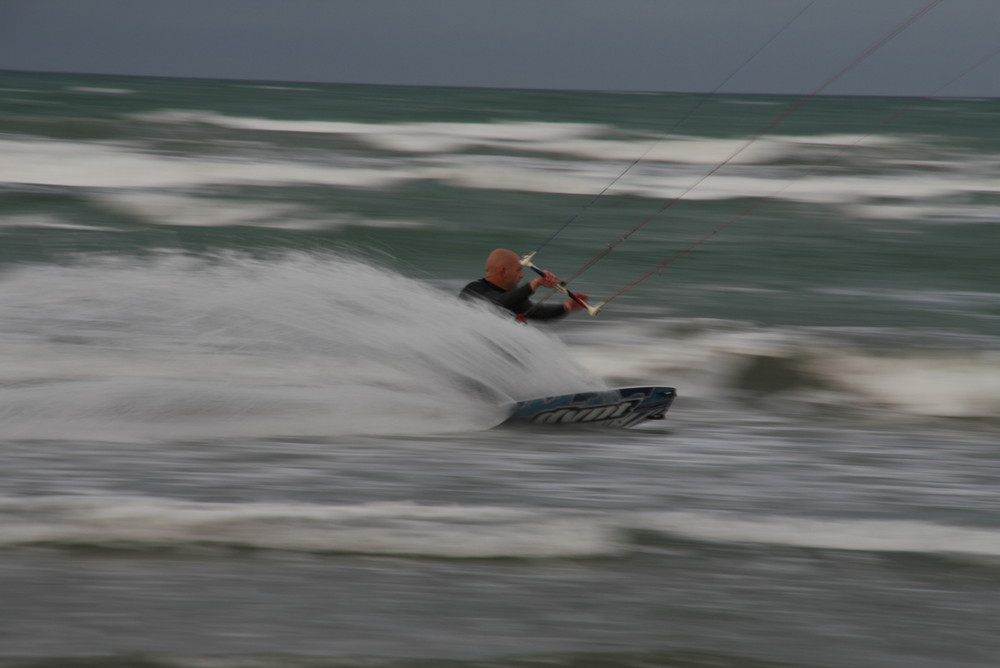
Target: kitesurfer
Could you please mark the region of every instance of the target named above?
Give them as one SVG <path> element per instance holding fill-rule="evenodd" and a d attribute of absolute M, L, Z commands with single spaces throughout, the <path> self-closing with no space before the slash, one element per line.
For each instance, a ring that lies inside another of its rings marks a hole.
<path fill-rule="evenodd" d="M 523 277 L 522 266 L 517 254 L 510 250 L 499 248 L 492 251 L 486 261 L 485 277 L 470 283 L 464 287 L 459 296 L 463 300 L 483 299 L 491 302 L 516 315 L 518 319 L 545 320 L 555 320 L 563 317 L 572 311 L 580 310 L 584 307 L 577 301 L 569 299 L 561 304 L 536 305 L 529 299 L 538 287 L 556 287 L 560 280 L 550 272 L 546 271 L 523 285 L 519 285 Z M 579 300 L 586 302 L 589 296 L 582 293 L 575 293 Z"/>

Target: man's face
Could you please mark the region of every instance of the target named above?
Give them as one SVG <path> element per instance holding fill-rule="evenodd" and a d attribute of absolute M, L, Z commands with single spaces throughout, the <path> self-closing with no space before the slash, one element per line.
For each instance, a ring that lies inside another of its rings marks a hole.
<path fill-rule="evenodd" d="M 510 290 L 516 288 L 523 277 L 523 272 L 519 261 L 516 258 L 504 265 L 504 272 L 503 276 L 505 284 L 500 287 L 506 290 Z"/>

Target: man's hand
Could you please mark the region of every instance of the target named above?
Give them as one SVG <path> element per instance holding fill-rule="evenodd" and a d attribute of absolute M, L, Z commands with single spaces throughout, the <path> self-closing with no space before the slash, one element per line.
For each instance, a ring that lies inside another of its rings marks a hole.
<path fill-rule="evenodd" d="M 564 308 L 568 311 L 574 311 L 585 308 L 579 303 L 571 298 L 564 303 Z M 586 303 L 589 303 L 589 295 L 583 293 L 578 292 L 574 293 L 577 298 Z"/>
<path fill-rule="evenodd" d="M 531 287 L 533 291 L 538 289 L 541 286 L 552 288 L 556 287 L 560 281 L 555 275 L 548 271 L 544 271 L 542 275 L 538 276 L 530 282 Z"/>

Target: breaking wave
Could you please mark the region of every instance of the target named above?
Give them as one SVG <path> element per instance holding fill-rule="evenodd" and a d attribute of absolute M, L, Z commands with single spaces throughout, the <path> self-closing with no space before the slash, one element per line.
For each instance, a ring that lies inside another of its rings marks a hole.
<path fill-rule="evenodd" d="M 781 402 L 807 403 L 868 412 L 948 418 L 997 418 L 1000 414 L 1000 359 L 993 337 L 978 337 L 916 330 L 759 327 L 742 321 L 680 320 L 629 323 L 629 336 L 620 335 L 627 345 L 604 339 L 597 345 L 573 345 L 573 356 L 592 372 L 615 384 L 639 384 L 666 379 L 678 388 L 685 400 L 734 396 L 768 401 L 780 411 Z"/>
<path fill-rule="evenodd" d="M 129 122 L 186 127 L 194 131 L 203 126 L 265 135 L 265 140 L 231 142 L 201 156 L 194 148 L 164 150 L 152 140 L 69 141 L 12 134 L 0 141 L 0 151 L 11 158 L 0 166 L 0 181 L 96 189 L 190 189 L 208 186 L 315 185 L 340 188 L 385 190 L 430 181 L 458 188 L 588 196 L 603 190 L 622 167 L 642 156 L 642 163 L 608 189 L 610 194 L 661 200 L 679 195 L 696 202 L 765 197 L 780 200 L 845 207 L 850 215 L 889 219 L 931 219 L 959 217 L 972 221 L 989 221 L 987 201 L 956 206 L 955 199 L 986 198 L 998 192 L 993 162 L 987 160 L 956 170 L 953 156 L 923 139 L 849 134 L 816 136 L 769 136 L 748 144 L 746 139 L 644 134 L 598 124 L 541 122 L 417 123 L 364 123 L 352 121 L 270 119 L 232 116 L 210 111 L 166 110 L 128 116 Z M 315 150 L 275 151 L 287 133 L 316 134 L 333 143 Z M 706 168 L 724 163 L 729 166 L 702 183 Z M 288 207 L 277 207 L 271 218 L 289 215 Z M 833 171 L 813 169 L 828 162 L 839 167 Z"/>
<path fill-rule="evenodd" d="M 0 500 L 0 516 L 4 517 L 0 548 L 43 546 L 72 550 L 92 548 L 162 552 L 208 549 L 278 550 L 322 554 L 404 555 L 437 558 L 570 558 L 620 556 L 635 550 L 653 534 L 667 542 L 680 540 L 711 545 L 753 544 L 766 546 L 942 556 L 990 562 L 1000 557 L 1000 536 L 994 528 L 960 527 L 908 520 L 798 518 L 727 513 L 647 511 L 600 513 L 573 510 L 451 505 L 435 506 L 410 503 L 376 503 L 352 505 L 249 503 L 204 503 L 143 497 L 132 498 L 75 496 Z"/>

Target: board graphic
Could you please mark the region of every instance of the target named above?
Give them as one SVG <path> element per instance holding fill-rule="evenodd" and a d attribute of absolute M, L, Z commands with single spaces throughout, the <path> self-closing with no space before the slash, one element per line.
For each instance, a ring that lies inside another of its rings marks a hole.
<path fill-rule="evenodd" d="M 543 425 L 597 425 L 617 427 L 630 427 L 648 420 L 662 419 L 676 396 L 675 388 L 653 386 L 649 387 L 630 387 L 538 398 L 519 401 L 512 405 L 512 414 L 503 424 L 525 423 Z"/>

